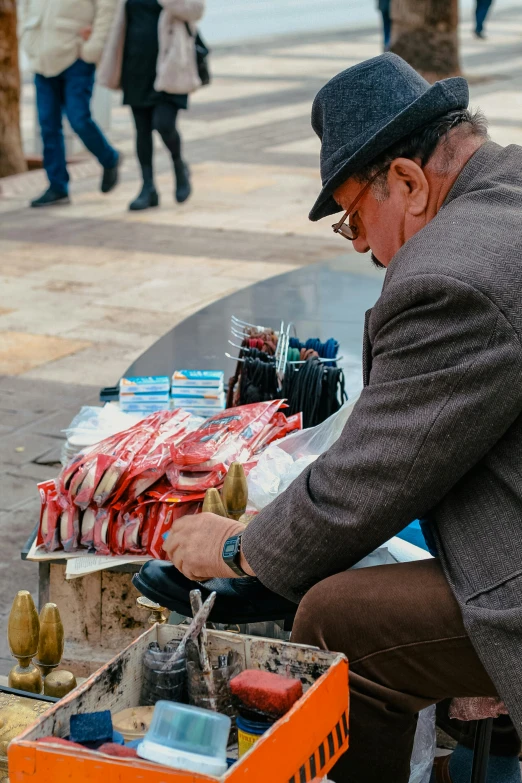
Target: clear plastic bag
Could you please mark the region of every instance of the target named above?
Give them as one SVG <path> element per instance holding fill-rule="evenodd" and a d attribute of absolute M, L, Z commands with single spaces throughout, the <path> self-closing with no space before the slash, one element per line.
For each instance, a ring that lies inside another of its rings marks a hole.
<path fill-rule="evenodd" d="M 435 723 L 436 711 L 435 704 L 423 710 L 419 713 L 410 766 L 410 778 L 409 783 L 429 783 L 432 769 L 436 746 L 436 728 Z"/>
<path fill-rule="evenodd" d="M 339 437 L 351 413 L 358 397 L 344 404 L 340 410 L 315 427 L 298 431 L 289 435 L 282 440 L 272 443 L 260 456 L 256 466 L 251 470 L 247 478 L 249 493 L 249 508 L 259 511 L 267 505 L 286 489 L 299 474 L 321 454 L 333 445 Z"/>

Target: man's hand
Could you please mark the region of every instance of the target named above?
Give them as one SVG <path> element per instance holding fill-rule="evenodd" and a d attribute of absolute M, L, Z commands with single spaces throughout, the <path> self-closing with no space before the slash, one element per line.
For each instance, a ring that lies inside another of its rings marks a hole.
<path fill-rule="evenodd" d="M 174 521 L 168 537 L 164 543 L 163 547 L 172 563 L 189 579 L 199 581 L 217 577 L 231 578 L 238 577 L 225 563 L 222 558 L 222 551 L 225 541 L 230 537 L 240 533 L 246 528 L 242 523 L 210 513 L 202 513 L 196 515 L 184 516 Z"/>
<path fill-rule="evenodd" d="M 79 32 L 80 37 L 82 38 L 84 42 L 87 42 L 91 36 L 92 32 L 92 28 L 91 26 L 87 26 L 87 27 L 81 29 Z"/>

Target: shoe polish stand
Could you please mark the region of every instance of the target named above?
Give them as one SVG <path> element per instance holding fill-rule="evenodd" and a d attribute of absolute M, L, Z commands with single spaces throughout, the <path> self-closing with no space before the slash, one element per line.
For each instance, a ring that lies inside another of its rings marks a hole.
<path fill-rule="evenodd" d="M 377 274 L 356 274 L 350 271 L 350 257 L 340 257 L 329 264 L 317 264 L 263 281 L 216 302 L 183 321 L 157 341 L 128 368 L 126 375 L 171 375 L 175 369 L 224 369 L 227 377 L 234 372 L 234 363 L 224 358 L 232 315 L 253 323 L 273 323 L 276 328 L 282 313 L 296 325 L 298 333 L 321 336 L 324 340 L 334 335 L 339 341 L 345 359 L 352 357 L 353 364 L 345 367 L 345 374 L 360 375 L 359 359 L 361 355 L 364 312 L 378 299 L 383 279 Z M 140 634 L 147 620 L 147 613 L 135 605 L 139 594 L 131 582 L 132 575 L 140 569 L 140 565 L 133 564 L 111 568 L 71 580 L 65 580 L 66 560 L 58 556 L 51 561 L 39 562 L 39 606 L 51 601 L 59 606 L 64 626 L 66 643 L 63 664 L 78 676 L 87 676 L 116 655 Z M 26 558 L 34 538 L 34 532 L 21 553 Z"/>

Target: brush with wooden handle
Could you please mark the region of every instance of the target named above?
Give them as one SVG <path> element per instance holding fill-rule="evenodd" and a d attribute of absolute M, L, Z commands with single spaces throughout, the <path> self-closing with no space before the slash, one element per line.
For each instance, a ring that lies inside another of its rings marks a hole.
<path fill-rule="evenodd" d="M 217 702 L 213 677 L 212 667 L 209 658 L 207 646 L 208 640 L 206 624 L 203 624 L 199 638 L 195 640 L 198 644 L 199 659 L 202 672 L 202 677 L 205 682 L 208 695 L 209 707 L 212 711 L 217 711 Z M 190 600 L 194 618 L 202 608 L 202 599 L 200 590 L 192 590 L 190 593 Z"/>

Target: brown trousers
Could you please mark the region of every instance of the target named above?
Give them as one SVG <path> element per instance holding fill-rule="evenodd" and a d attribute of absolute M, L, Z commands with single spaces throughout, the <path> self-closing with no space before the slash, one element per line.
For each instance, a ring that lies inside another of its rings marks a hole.
<path fill-rule="evenodd" d="M 461 613 L 437 560 L 424 561 L 352 570 L 333 576 L 314 586 L 300 603 L 291 640 L 346 654 L 350 667 L 350 748 L 328 776 L 337 783 L 409 783 L 410 761 L 418 713 L 423 708 L 451 697 L 480 696 L 496 696 L 496 690 L 473 648 L 464 628 Z"/>

